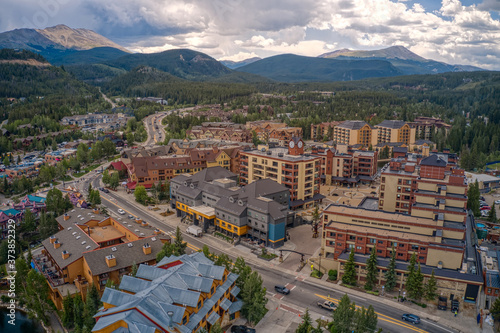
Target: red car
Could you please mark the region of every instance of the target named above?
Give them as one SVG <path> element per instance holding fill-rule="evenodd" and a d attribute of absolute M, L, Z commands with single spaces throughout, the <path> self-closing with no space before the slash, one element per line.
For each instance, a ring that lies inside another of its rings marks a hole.
<path fill-rule="evenodd" d="M 491 207 L 489 206 L 484 206 L 479 209 L 481 210 L 491 210 Z"/>

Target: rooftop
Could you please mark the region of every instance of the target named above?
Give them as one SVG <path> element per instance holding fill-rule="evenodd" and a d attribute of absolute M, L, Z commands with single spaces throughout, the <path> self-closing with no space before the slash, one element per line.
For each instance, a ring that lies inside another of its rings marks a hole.
<path fill-rule="evenodd" d="M 285 161 L 294 162 L 298 162 L 311 161 L 319 159 L 320 157 L 307 154 L 299 155 L 288 155 L 288 148 L 270 148 L 264 151 L 260 150 L 242 151 L 241 154 L 253 155 Z"/>

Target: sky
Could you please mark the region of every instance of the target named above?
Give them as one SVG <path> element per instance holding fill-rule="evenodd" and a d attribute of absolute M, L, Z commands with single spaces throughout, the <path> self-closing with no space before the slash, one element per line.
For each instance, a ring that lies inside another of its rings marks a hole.
<path fill-rule="evenodd" d="M 278 54 L 290 53 L 307 56 L 314 56 L 340 49 L 369 50 L 401 45 L 423 57 L 452 64 L 473 65 L 488 69 L 500 70 L 500 0 L 392 0 L 104 0 L 0 0 L 0 31 L 7 31 L 19 28 L 43 28 L 60 24 L 65 24 L 72 28 L 84 28 L 93 30 L 134 52 L 150 53 L 179 48 L 187 48 L 203 52 L 217 59 L 238 61 L 254 57 L 266 57 Z"/>

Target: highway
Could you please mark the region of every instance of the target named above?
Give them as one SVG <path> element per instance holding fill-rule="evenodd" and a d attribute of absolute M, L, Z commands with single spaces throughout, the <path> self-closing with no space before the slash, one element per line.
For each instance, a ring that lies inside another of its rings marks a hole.
<path fill-rule="evenodd" d="M 326 317 L 332 316 L 330 312 L 317 307 L 317 301 L 327 299 L 337 302 L 343 296 L 337 291 L 305 280 L 297 279 L 295 275 L 264 265 L 258 265 L 258 259 L 246 262 L 261 274 L 264 285 L 268 291 L 268 297 L 273 297 L 289 307 L 308 308 L 313 312 Z M 420 324 L 414 325 L 401 320 L 403 312 L 392 305 L 388 305 L 381 302 L 366 299 L 353 295 L 349 295 L 357 306 L 373 306 L 378 315 L 378 325 L 385 332 L 395 332 L 402 333 L 419 332 L 454 333 L 455 331 L 429 320 L 422 318 Z M 101 192 L 102 204 L 107 207 L 109 213 L 115 218 L 120 220 L 127 219 L 129 214 L 144 219 L 151 225 L 172 236 L 175 232 L 174 227 L 170 226 L 146 209 L 110 191 L 107 195 Z M 84 180 L 78 184 L 84 192 L 88 187 L 90 181 L 95 188 L 102 186 L 100 179 L 102 175 L 93 171 L 90 175 L 86 175 Z M 183 233 L 183 238 L 188 244 L 189 252 L 201 250 L 204 238 L 196 238 Z M 286 296 L 274 294 L 274 287 L 277 284 L 287 285 L 292 292 Z M 211 252 L 218 253 L 226 253 L 234 262 L 236 258 L 233 253 L 216 248 L 210 248 Z M 116 211 L 121 208 L 127 213 L 121 216 Z M 133 200 L 132 194 L 129 200 Z"/>

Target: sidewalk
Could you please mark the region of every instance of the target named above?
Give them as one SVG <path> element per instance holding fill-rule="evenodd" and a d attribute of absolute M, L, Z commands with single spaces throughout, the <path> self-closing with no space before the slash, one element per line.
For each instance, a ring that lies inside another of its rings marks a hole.
<path fill-rule="evenodd" d="M 410 303 L 400 303 L 392 298 L 372 295 L 358 290 L 347 288 L 335 283 L 328 282 L 324 279 L 318 279 L 310 277 L 311 270 L 308 264 L 299 272 L 286 268 L 280 263 L 278 258 L 269 261 L 258 259 L 256 255 L 252 253 L 250 249 L 242 245 L 234 245 L 205 233 L 202 238 L 203 242 L 210 247 L 237 257 L 244 257 L 246 262 L 255 266 L 263 266 L 289 274 L 305 283 L 316 286 L 320 285 L 342 294 L 347 293 L 362 298 L 368 299 L 382 303 L 405 312 L 412 313 L 463 333 L 493 333 L 493 328 L 485 323 L 482 330 L 477 326 L 475 317 L 465 316 L 461 313 L 454 318 L 450 311 L 437 311 L 433 305 L 425 309 Z M 287 332 L 295 322 L 298 326 L 301 321 L 300 315 L 305 312 L 305 308 L 299 308 L 295 306 L 288 306 L 281 302 L 277 303 L 277 301 L 271 297 L 268 304 L 270 310 L 266 316 L 268 320 L 264 319 L 257 325 L 258 331 L 271 332 Z M 132 195 L 126 193 L 122 188 L 113 193 L 127 200 L 129 204 L 141 209 L 148 215 L 173 228 L 179 227 L 184 233 L 189 224 L 180 223 L 180 219 L 173 214 L 167 217 L 162 216 L 158 213 L 167 210 L 168 204 L 158 211 L 151 211 L 134 201 Z M 289 240 L 282 249 L 295 249 L 296 245 Z M 268 249 L 269 251 L 279 254 L 279 250 Z M 290 252 L 283 252 L 284 258 L 290 255 Z M 319 316 L 312 311 L 313 320 Z"/>

